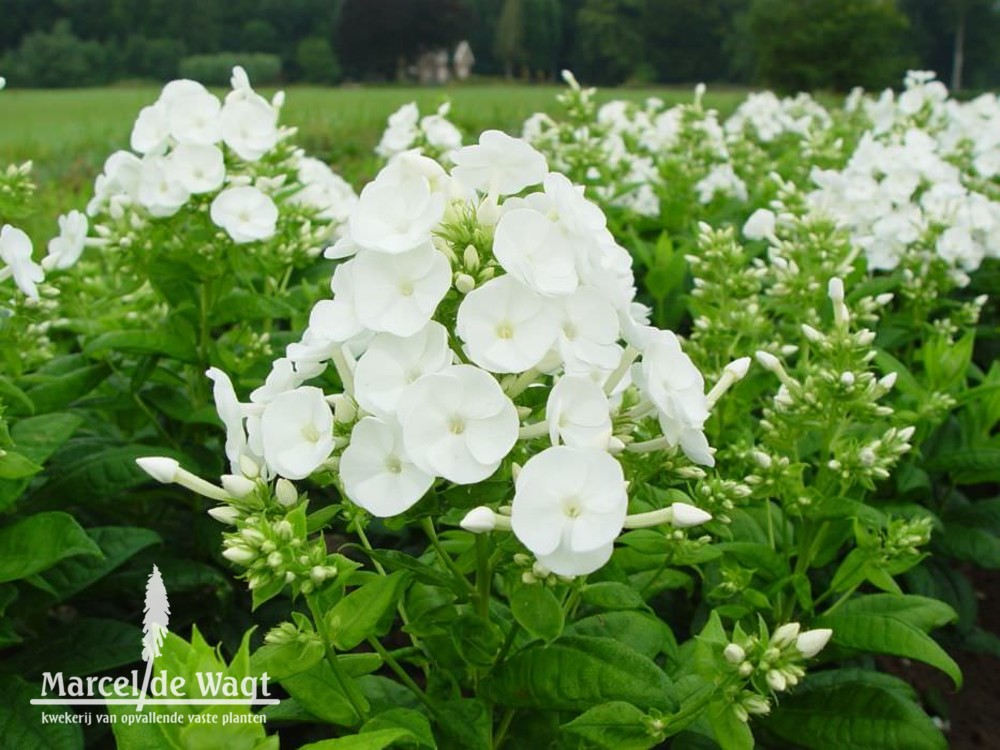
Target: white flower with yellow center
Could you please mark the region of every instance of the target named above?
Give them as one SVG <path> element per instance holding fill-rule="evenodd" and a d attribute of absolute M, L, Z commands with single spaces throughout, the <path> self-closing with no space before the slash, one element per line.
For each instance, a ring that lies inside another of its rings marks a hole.
<path fill-rule="evenodd" d="M 356 401 L 362 408 L 376 415 L 386 415 L 395 413 L 404 389 L 423 375 L 437 372 L 452 364 L 454 356 L 448 345 L 448 331 L 440 324 L 432 320 L 421 330 L 409 337 L 400 337 L 385 333 L 376 335 L 358 362 L 354 375 Z"/>
<path fill-rule="evenodd" d="M 383 420 L 373 417 L 366 417 L 356 424 L 352 432 L 350 445 L 342 453 L 339 470 L 347 496 L 356 504 L 378 517 L 390 517 L 405 512 L 424 496 L 434 482 L 434 476 L 419 469 L 409 458 L 404 448 L 401 430 L 393 418 Z"/>
<path fill-rule="evenodd" d="M 468 294 L 459 307 L 455 331 L 464 343 L 470 359 L 485 369 L 499 373 L 523 372 L 540 363 L 552 347 L 559 332 L 559 319 L 552 303 L 509 275 L 505 275 L 490 281 Z"/>
<path fill-rule="evenodd" d="M 322 390 L 312 386 L 303 386 L 278 395 L 265 407 L 261 419 L 260 426 L 264 460 L 272 471 L 278 475 L 293 480 L 306 478 L 317 469 L 331 455 L 333 448 L 333 414 Z"/>
<path fill-rule="evenodd" d="M 428 242 L 405 253 L 394 255 L 371 251 L 360 252 L 352 262 L 353 268 L 355 309 L 362 324 L 371 330 L 405 336 L 414 334 L 426 325 L 450 287 L 451 281 L 451 267 L 447 259 Z"/>
<path fill-rule="evenodd" d="M 211 204 L 210 215 L 213 223 L 225 230 L 236 244 L 242 244 L 269 239 L 275 234 L 278 215 L 278 210 L 273 200 L 259 189 L 249 186 L 238 186 L 226 189 L 217 195 Z"/>
<path fill-rule="evenodd" d="M 473 484 L 484 480 L 493 474 L 516 443 L 519 429 L 518 415 L 514 405 L 494 378 L 486 372 L 470 365 L 453 365 L 439 372 L 421 377 L 405 390 L 399 402 L 399 417 L 403 432 L 405 447 L 414 464 L 426 473 L 443 477 L 457 484 Z"/>
<path fill-rule="evenodd" d="M 547 449 L 531 458 L 521 470 L 516 482 L 511 518 L 513 531 L 520 541 L 548 568 L 559 575 L 582 575 L 593 571 L 605 563 L 610 556 L 613 543 L 623 527 L 627 511 L 627 486 L 621 465 L 606 452 L 595 449 L 580 449 L 560 446 Z"/>

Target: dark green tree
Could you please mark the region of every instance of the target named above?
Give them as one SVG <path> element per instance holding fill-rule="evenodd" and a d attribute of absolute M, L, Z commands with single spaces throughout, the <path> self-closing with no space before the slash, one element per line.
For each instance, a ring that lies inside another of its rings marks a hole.
<path fill-rule="evenodd" d="M 830 89 L 844 91 L 858 85 L 873 89 L 898 83 L 906 69 L 915 62 L 907 50 L 908 21 L 891 0 L 753 0 L 749 13 L 748 28 L 753 40 L 756 58 L 756 70 L 759 82 L 786 92 L 802 90 Z"/>
<path fill-rule="evenodd" d="M 583 80 L 604 85 L 620 84 L 633 76 L 643 60 L 642 0 L 585 0 L 577 13 L 575 47 L 575 71 Z"/>

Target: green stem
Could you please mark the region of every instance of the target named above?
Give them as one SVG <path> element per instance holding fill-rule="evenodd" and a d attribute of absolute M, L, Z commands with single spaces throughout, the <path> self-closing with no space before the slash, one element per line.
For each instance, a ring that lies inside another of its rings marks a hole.
<path fill-rule="evenodd" d="M 501 665 L 504 661 L 513 645 L 517 635 L 521 628 L 520 623 L 514 622 L 509 631 L 493 666 L 494 669 Z"/>
<path fill-rule="evenodd" d="M 422 527 L 428 537 L 431 544 L 439 558 L 445 566 L 470 594 L 475 594 L 476 590 L 468 580 L 465 575 L 457 566 L 451 557 L 443 547 L 439 539 L 431 517 L 425 517 L 422 521 Z"/>
<path fill-rule="evenodd" d="M 489 537 L 484 534 L 478 534 L 475 538 L 477 561 L 476 584 L 479 609 L 479 615 L 485 619 L 489 619 L 489 607 L 492 584 L 492 576 L 489 555 Z"/>
<path fill-rule="evenodd" d="M 398 676 L 400 680 L 415 696 L 419 700 L 430 709 L 431 713 L 436 713 L 435 708 L 433 704 L 424 692 L 414 681 L 391 654 L 384 647 L 376 638 L 369 636 L 367 641 L 381 658 L 386 665 Z"/>
<path fill-rule="evenodd" d="M 326 658 L 337 681 L 362 724 L 367 721 L 368 715 L 363 694 L 351 678 L 345 674 L 340 664 L 335 650 L 326 633 L 326 628 L 322 626 L 323 619 L 311 597 L 306 597 L 307 605 L 312 615 L 314 626 L 323 639 Z"/>
<path fill-rule="evenodd" d="M 851 597 L 856 591 L 860 584 L 851 587 L 841 595 L 833 605 L 823 613 L 825 616 L 830 614 Z M 816 603 L 826 597 L 825 595 Z"/>
<path fill-rule="evenodd" d="M 493 744 L 493 750 L 499 750 L 505 739 L 516 710 L 512 708 L 508 708 L 504 714 L 498 727 Z"/>

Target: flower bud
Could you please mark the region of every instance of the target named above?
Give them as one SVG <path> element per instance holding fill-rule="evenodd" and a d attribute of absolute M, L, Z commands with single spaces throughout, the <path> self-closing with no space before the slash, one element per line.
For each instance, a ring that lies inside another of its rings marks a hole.
<path fill-rule="evenodd" d="M 815 657 L 828 643 L 832 635 L 832 629 L 826 628 L 819 628 L 803 632 L 796 638 L 796 647 L 803 657 L 807 659 Z"/>
<path fill-rule="evenodd" d="M 780 648 L 793 642 L 799 634 L 801 625 L 797 622 L 791 622 L 781 626 L 771 635 L 771 644 L 776 647 Z"/>
<path fill-rule="evenodd" d="M 453 284 L 458 292 L 464 295 L 469 293 L 475 289 L 476 285 L 475 279 L 471 276 L 465 273 L 457 273 Z"/>
<path fill-rule="evenodd" d="M 767 673 L 766 678 L 767 684 L 776 692 L 781 692 L 785 690 L 787 686 L 787 681 L 785 675 L 781 672 L 777 670 L 771 670 Z"/>
<path fill-rule="evenodd" d="M 489 508 L 484 506 L 480 506 L 469 511 L 460 523 L 460 526 L 467 531 L 474 533 L 485 533 L 493 531 L 496 526 L 496 514 Z"/>
<path fill-rule="evenodd" d="M 290 507 L 296 504 L 299 498 L 298 493 L 291 481 L 284 478 L 279 478 L 275 484 L 275 498 L 279 504 L 285 507 Z"/>
<path fill-rule="evenodd" d="M 179 463 L 175 459 L 164 457 L 144 457 L 135 459 L 138 466 L 155 480 L 161 483 L 170 484 L 175 481 L 179 468 Z"/>
<path fill-rule="evenodd" d="M 276 569 L 281 567 L 284 561 L 281 552 L 275 551 L 268 555 L 267 560 L 267 564 L 271 567 Z"/>
<path fill-rule="evenodd" d="M 239 458 L 239 467 L 242 474 L 246 477 L 252 479 L 256 478 L 260 472 L 260 467 L 255 461 L 245 454 L 241 454 Z"/>
<path fill-rule="evenodd" d="M 237 499 L 241 499 L 252 493 L 256 488 L 256 484 L 251 480 L 243 476 L 228 474 L 221 477 L 221 483 L 224 489 L 233 497 Z"/>
<path fill-rule="evenodd" d="M 744 661 L 746 657 L 745 651 L 742 647 L 735 643 L 729 643 L 725 648 L 723 652 L 723 656 L 729 664 L 737 665 Z"/>
<path fill-rule="evenodd" d="M 255 560 L 257 556 L 256 552 L 248 547 L 242 546 L 233 546 L 226 549 L 222 552 L 223 557 L 233 562 L 244 566 L 249 564 Z"/>
<path fill-rule="evenodd" d="M 686 503 L 676 502 L 670 506 L 671 512 L 671 521 L 672 525 L 678 528 L 687 528 L 704 524 L 712 519 L 712 515 L 705 511 L 695 506 Z"/>
<path fill-rule="evenodd" d="M 480 263 L 479 255 L 475 247 L 471 244 L 466 246 L 465 250 L 463 252 L 463 263 L 467 271 L 474 273 L 478 270 Z"/>
<path fill-rule="evenodd" d="M 212 518 L 222 523 L 230 525 L 234 525 L 241 516 L 241 513 L 236 509 L 227 505 L 220 505 L 207 511 Z"/>

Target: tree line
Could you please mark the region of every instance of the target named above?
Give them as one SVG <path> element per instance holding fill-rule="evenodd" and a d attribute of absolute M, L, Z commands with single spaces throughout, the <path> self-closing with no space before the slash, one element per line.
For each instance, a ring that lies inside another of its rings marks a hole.
<path fill-rule="evenodd" d="M 223 83 L 234 60 L 244 61 L 261 82 L 391 81 L 406 77 L 421 53 L 469 41 L 476 57 L 476 75 L 552 81 L 563 67 L 573 69 L 582 80 L 599 84 L 723 82 L 771 86 L 782 90 L 872 88 L 895 83 L 907 68 L 929 68 L 954 85 L 985 90 L 1000 81 L 1000 49 L 992 41 L 1000 31 L 1000 4 L 993 0 L 0 0 L 0 72 L 17 86 L 92 86 L 122 79 L 166 79 L 189 74 L 213 83 Z"/>

